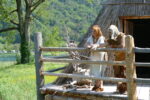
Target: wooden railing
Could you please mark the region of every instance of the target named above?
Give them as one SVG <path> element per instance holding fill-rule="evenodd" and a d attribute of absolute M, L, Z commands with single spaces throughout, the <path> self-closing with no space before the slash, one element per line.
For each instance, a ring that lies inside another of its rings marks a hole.
<path fill-rule="evenodd" d="M 43 47 L 42 42 L 42 34 L 39 32 L 35 34 L 35 57 L 36 75 L 37 94 L 37 100 L 44 100 L 44 94 L 41 94 L 40 87 L 41 89 L 44 85 L 44 75 L 57 76 L 61 77 L 65 77 L 74 78 L 72 77 L 78 78 L 82 78 L 98 80 L 98 79 L 106 81 L 125 82 L 127 82 L 127 91 L 128 99 L 131 100 L 137 100 L 136 89 L 136 83 L 150 83 L 150 79 L 136 78 L 136 70 L 135 66 L 145 66 L 149 67 L 150 65 L 150 63 L 143 63 L 135 62 L 135 52 L 140 53 L 150 53 L 150 48 L 140 48 L 134 47 L 134 41 L 132 37 L 133 36 L 128 35 L 126 38 L 125 43 L 126 41 L 126 48 L 100 48 L 96 50 L 92 50 L 90 51 L 99 52 L 103 51 L 108 52 L 117 52 L 122 51 L 126 53 L 126 57 L 125 61 L 99 61 L 83 60 L 65 59 L 57 59 L 57 57 L 55 58 L 44 58 L 42 55 L 42 51 L 46 52 L 47 51 L 68 51 L 66 52 L 73 51 L 85 51 L 88 49 L 84 48 L 76 48 L 58 47 Z M 43 63 L 45 62 L 55 62 L 76 63 L 95 64 L 114 65 L 125 65 L 126 67 L 126 78 L 122 78 L 106 77 L 97 77 L 81 75 L 74 74 L 60 73 L 53 73 L 53 71 L 63 69 L 65 68 L 54 69 L 51 71 L 44 71 L 43 66 L 44 68 Z"/>

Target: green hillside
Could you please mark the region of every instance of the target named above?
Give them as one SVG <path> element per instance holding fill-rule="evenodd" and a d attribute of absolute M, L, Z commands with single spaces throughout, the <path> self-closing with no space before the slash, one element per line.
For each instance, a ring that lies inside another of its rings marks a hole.
<path fill-rule="evenodd" d="M 31 34 L 31 38 L 33 41 L 33 33 L 38 32 L 40 32 L 39 31 L 43 33 L 44 43 L 46 45 L 58 46 L 61 44 L 57 43 L 60 41 L 64 41 L 61 45 L 68 39 L 68 37 L 72 40 L 76 40 L 74 41 L 79 42 L 82 38 L 83 36 L 86 32 L 89 26 L 92 24 L 96 17 L 101 7 L 100 4 L 100 0 L 46 0 L 45 2 L 40 5 L 32 15 L 32 22 L 30 30 Z M 10 0 L 2 0 L 6 2 L 5 3 L 6 8 L 0 8 L 3 12 L 0 13 L 3 14 L 0 18 L 0 29 L 5 28 L 3 27 L 11 26 L 7 19 L 11 18 L 10 17 L 15 21 L 17 21 L 15 15 L 11 16 L 7 16 L 7 13 L 11 11 L 10 9 L 16 8 L 15 7 L 15 2 Z M 20 41 L 18 33 L 17 35 L 17 30 L 12 32 L 0 33 L 0 42 L 1 44 L 12 43 L 19 43 Z M 13 40 L 12 38 L 10 39 L 9 37 L 13 37 Z M 5 14 L 4 12 L 5 10 Z"/>

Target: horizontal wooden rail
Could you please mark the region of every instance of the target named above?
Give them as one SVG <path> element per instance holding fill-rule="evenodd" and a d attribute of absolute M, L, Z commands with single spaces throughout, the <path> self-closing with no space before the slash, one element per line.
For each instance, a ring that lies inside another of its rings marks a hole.
<path fill-rule="evenodd" d="M 81 51 L 86 52 L 84 51 L 88 50 L 96 52 L 105 51 L 105 52 L 109 51 L 114 52 L 122 51 L 126 51 L 126 49 L 124 48 L 99 48 L 95 50 L 86 48 L 72 48 L 68 47 L 70 48 L 66 47 L 40 47 L 40 50 L 45 51 Z"/>
<path fill-rule="evenodd" d="M 41 60 L 39 61 L 46 62 L 54 62 L 67 63 L 78 63 L 91 64 L 97 64 L 110 65 L 125 65 L 126 64 L 125 61 L 98 61 L 84 60 L 80 60 L 66 59 L 59 59 L 45 58 L 41 58 Z"/>
<path fill-rule="evenodd" d="M 43 56 L 46 58 L 56 58 L 54 59 L 59 58 L 68 58 L 72 57 L 68 55 L 64 55 L 62 56 Z M 90 57 L 83 55 L 80 54 L 80 57 L 88 59 L 90 59 Z"/>
<path fill-rule="evenodd" d="M 65 56 L 43 56 L 46 58 L 56 58 L 54 59 L 59 58 L 69 58 L 71 56 L 67 55 L 63 55 Z"/>
<path fill-rule="evenodd" d="M 137 78 L 134 80 L 138 83 L 146 84 L 150 84 L 150 79 L 142 78 Z"/>
<path fill-rule="evenodd" d="M 135 62 L 134 66 L 135 65 L 137 67 L 150 67 L 150 63 L 146 63 L 145 61 L 145 63 L 141 62 Z"/>
<path fill-rule="evenodd" d="M 57 73 L 45 72 L 41 72 L 42 75 L 53 76 L 65 77 L 70 78 L 82 78 L 87 79 L 100 80 L 109 81 L 122 82 L 127 82 L 127 79 L 121 78 L 105 77 L 99 77 L 89 76 L 74 74 L 61 73 Z"/>
<path fill-rule="evenodd" d="M 150 53 L 150 48 L 143 48 L 135 47 L 134 50 L 135 53 Z"/>
<path fill-rule="evenodd" d="M 47 72 L 54 72 L 65 69 L 67 67 L 60 67 L 62 68 L 58 68 L 46 71 Z"/>

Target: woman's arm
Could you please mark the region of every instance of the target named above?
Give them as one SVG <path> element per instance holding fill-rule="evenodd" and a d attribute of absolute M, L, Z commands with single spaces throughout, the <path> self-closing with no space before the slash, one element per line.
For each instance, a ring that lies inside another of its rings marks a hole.
<path fill-rule="evenodd" d="M 108 43 L 102 43 L 104 44 L 100 44 L 99 47 L 100 48 L 107 47 L 108 45 Z"/>

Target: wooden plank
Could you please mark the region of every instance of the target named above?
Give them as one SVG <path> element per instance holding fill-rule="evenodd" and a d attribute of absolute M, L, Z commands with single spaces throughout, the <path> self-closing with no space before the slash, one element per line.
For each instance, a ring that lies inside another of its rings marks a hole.
<path fill-rule="evenodd" d="M 67 55 L 62 55 L 64 56 L 48 56 L 45 58 L 56 58 L 54 59 L 59 58 L 69 58 L 71 56 Z"/>
<path fill-rule="evenodd" d="M 81 60 L 67 59 L 60 59 L 46 58 L 41 58 L 41 60 L 39 61 L 46 62 L 53 62 L 66 63 L 78 63 L 91 64 L 98 64 L 111 65 L 125 65 L 126 64 L 125 61 L 97 61 L 85 60 Z"/>
<path fill-rule="evenodd" d="M 70 48 L 66 47 L 41 47 L 39 48 L 43 51 L 68 51 L 66 52 L 71 51 L 80 51 L 85 52 L 87 49 L 87 51 L 96 52 L 105 51 L 103 52 L 107 51 L 114 52 L 122 51 L 126 51 L 126 49 L 120 48 L 99 48 L 95 50 L 86 48 L 72 48 L 68 47 Z"/>
<path fill-rule="evenodd" d="M 123 31 L 126 35 L 127 29 L 128 31 L 127 21 L 128 20 L 123 20 L 124 22 L 124 31 Z M 127 35 L 129 35 L 128 32 Z"/>
<path fill-rule="evenodd" d="M 117 98 L 121 98 L 119 100 L 122 100 L 122 98 L 126 98 L 126 100 L 128 100 L 127 97 L 127 95 L 125 94 L 114 93 L 116 90 L 116 85 L 106 85 L 105 83 L 104 87 L 104 91 L 102 92 L 97 92 L 91 91 L 92 87 L 91 85 L 91 88 L 77 88 L 76 90 L 66 89 L 63 88 L 63 85 L 57 85 L 51 84 L 47 84 L 47 85 L 42 88 L 42 89 L 45 88 L 43 92 L 45 93 L 47 91 L 56 90 L 54 91 L 56 92 L 49 95 L 58 96 L 57 93 L 57 91 L 61 91 L 61 95 L 66 94 L 66 92 L 71 92 L 75 94 L 77 93 L 75 92 L 83 94 L 87 94 L 89 97 L 87 97 L 88 99 L 85 98 L 84 100 L 99 100 L 99 99 L 102 100 L 118 100 Z M 137 92 L 138 100 L 150 100 L 149 93 L 150 95 L 150 86 L 148 83 L 147 85 L 143 84 L 139 84 L 138 86 L 137 84 Z M 66 97 L 64 100 L 67 100 L 67 98 L 68 97 L 64 95 L 63 97 Z M 101 99 L 103 98 L 102 96 L 106 97 L 108 99 Z M 98 98 L 93 98 L 91 99 L 89 98 L 91 97 L 96 97 Z M 75 96 L 74 99 L 72 96 L 73 100 L 76 100 Z M 111 99 L 109 98 L 114 97 Z M 51 99 L 54 100 L 56 99 Z M 60 100 L 62 99 L 57 99 Z"/>
<path fill-rule="evenodd" d="M 141 78 L 137 78 L 136 77 L 135 82 L 145 84 L 150 84 L 150 79 Z"/>
<path fill-rule="evenodd" d="M 124 19 L 120 19 L 119 17 L 118 28 L 121 32 L 124 32 Z"/>
<path fill-rule="evenodd" d="M 145 63 L 141 62 L 135 62 L 134 66 L 135 65 L 137 67 L 150 67 L 150 63 L 147 63 L 143 62 Z"/>
<path fill-rule="evenodd" d="M 135 47 L 134 50 L 134 52 L 139 53 L 150 53 L 150 48 L 143 48 Z"/>
<path fill-rule="evenodd" d="M 44 56 L 47 58 L 71 58 L 71 56 L 69 55 L 64 55 L 60 56 Z M 80 54 L 80 57 L 88 59 L 90 59 L 90 57 L 83 55 Z"/>
<path fill-rule="evenodd" d="M 44 75 L 41 75 L 40 72 L 43 71 L 43 65 L 42 67 L 43 63 L 44 62 L 40 62 L 40 59 L 42 55 L 41 56 L 41 51 L 39 47 L 42 46 L 42 34 L 40 32 L 36 32 L 38 33 L 35 33 L 34 39 L 35 49 L 35 64 L 36 68 L 35 66 L 36 74 L 36 82 L 37 96 L 37 100 L 44 100 L 44 95 L 42 94 L 41 93 L 39 89 L 44 86 Z"/>
<path fill-rule="evenodd" d="M 82 100 L 80 99 L 84 100 L 127 100 L 127 97 L 125 96 L 112 95 L 111 93 L 111 95 L 104 93 L 106 94 L 96 93 L 91 93 L 93 92 L 89 93 L 86 93 L 74 91 L 68 91 L 64 92 L 66 91 L 56 90 L 58 91 L 51 89 L 49 90 L 48 88 L 46 92 L 48 94 L 54 95 L 55 93 L 55 96 L 72 97 L 72 99 L 70 100 Z M 67 98 L 64 100 L 69 100 Z M 77 99 L 78 97 L 79 99 Z"/>
<path fill-rule="evenodd" d="M 118 18 L 123 19 L 125 20 L 126 19 L 150 19 L 150 16 L 121 16 Z"/>
<path fill-rule="evenodd" d="M 45 72 L 54 72 L 65 69 L 67 67 L 60 67 L 62 68 L 58 68 L 47 71 Z"/>
<path fill-rule="evenodd" d="M 52 95 L 48 94 L 45 96 L 45 100 L 84 100 L 86 99 L 76 98 L 64 96 Z"/>
<path fill-rule="evenodd" d="M 69 78 L 80 78 L 87 79 L 100 80 L 108 81 L 121 82 L 127 82 L 127 79 L 121 78 L 107 77 L 97 77 L 85 75 L 72 74 L 62 73 L 56 73 L 46 72 L 42 72 L 43 75 L 52 76 L 66 77 Z"/>
<path fill-rule="evenodd" d="M 124 33 L 127 35 L 133 35 L 133 22 L 128 20 L 124 20 Z"/>
<path fill-rule="evenodd" d="M 77 88 L 76 90 L 70 89 L 63 89 L 63 87 L 58 85 L 51 85 L 47 86 L 43 87 L 45 88 L 41 88 L 42 93 L 48 94 L 56 96 L 71 97 L 74 99 L 72 100 L 79 100 L 76 98 L 79 98 L 85 100 L 127 100 L 127 95 L 123 94 L 115 94 L 113 91 L 115 91 L 115 89 L 115 87 L 112 89 L 114 89 L 114 90 L 111 89 L 113 88 L 112 87 L 108 86 L 107 88 L 107 86 L 105 87 L 106 91 L 104 92 L 95 92 L 90 90 L 92 89 L 88 88 Z"/>
<path fill-rule="evenodd" d="M 126 46 L 127 50 L 126 55 L 126 77 L 128 81 L 127 84 L 128 99 L 129 100 L 137 100 L 136 89 L 136 83 L 134 79 L 136 78 L 136 69 L 134 65 L 135 59 L 135 55 L 133 51 L 134 43 L 133 37 L 131 35 L 127 35 L 125 41 Z"/>
<path fill-rule="evenodd" d="M 127 35 L 133 35 L 133 22 L 125 19 L 122 20 L 124 21 L 123 24 L 124 22 L 123 28 L 124 26 L 124 31 L 123 32 Z"/>

